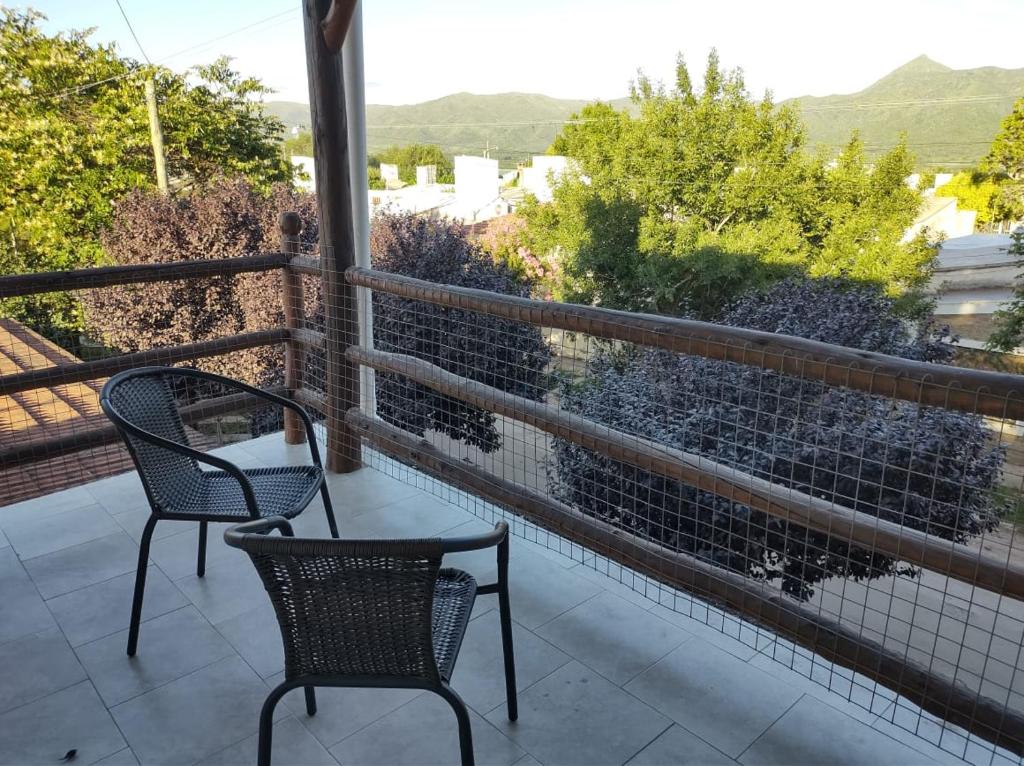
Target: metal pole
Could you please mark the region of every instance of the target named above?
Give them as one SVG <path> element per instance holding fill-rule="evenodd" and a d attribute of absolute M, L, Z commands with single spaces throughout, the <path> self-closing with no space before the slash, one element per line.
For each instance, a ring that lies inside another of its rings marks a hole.
<path fill-rule="evenodd" d="M 356 4 L 349 30 L 342 48 L 342 55 L 348 128 L 355 264 L 370 269 L 371 264 L 369 240 L 370 220 L 368 197 L 365 84 L 363 45 L 362 1 Z M 371 291 L 361 286 L 357 291 L 360 344 L 366 348 L 373 348 L 373 323 Z M 360 384 L 360 404 L 364 412 L 372 416 L 376 412 L 375 371 L 369 367 L 362 367 Z"/>

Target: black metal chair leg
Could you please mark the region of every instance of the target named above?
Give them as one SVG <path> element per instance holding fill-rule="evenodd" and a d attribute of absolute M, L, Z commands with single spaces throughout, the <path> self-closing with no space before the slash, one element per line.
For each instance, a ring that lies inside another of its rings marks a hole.
<path fill-rule="evenodd" d="M 438 690 L 438 694 L 448 701 L 456 715 L 459 728 L 459 734 L 461 761 L 461 766 L 475 766 L 475 762 L 473 750 L 471 725 L 467 708 L 461 698 L 448 685 L 442 685 Z"/>
<path fill-rule="evenodd" d="M 199 527 L 199 537 L 197 563 L 197 577 L 204 577 L 205 573 L 206 563 L 207 533 L 208 522 L 202 520 Z"/>
<path fill-rule="evenodd" d="M 315 688 L 311 686 L 304 687 L 307 716 L 314 716 L 317 712 L 317 706 L 315 694 Z"/>
<path fill-rule="evenodd" d="M 509 544 L 507 538 L 498 547 L 498 596 L 506 689 L 507 709 L 507 716 L 510 721 L 517 721 L 518 714 L 516 680 L 508 581 Z"/>
<path fill-rule="evenodd" d="M 258 748 L 258 766 L 270 766 L 271 762 L 273 715 L 277 704 L 285 693 L 294 687 L 286 683 L 280 684 L 271 691 L 264 703 L 260 714 Z"/>
<path fill-rule="evenodd" d="M 151 514 L 144 528 L 141 539 L 131 615 L 127 650 L 127 654 L 130 658 L 136 654 L 146 578 L 151 538 L 157 522 L 157 517 Z"/>
<path fill-rule="evenodd" d="M 339 533 L 331 501 L 325 479 L 321 487 L 321 493 L 330 531 L 333 538 L 339 538 Z"/>

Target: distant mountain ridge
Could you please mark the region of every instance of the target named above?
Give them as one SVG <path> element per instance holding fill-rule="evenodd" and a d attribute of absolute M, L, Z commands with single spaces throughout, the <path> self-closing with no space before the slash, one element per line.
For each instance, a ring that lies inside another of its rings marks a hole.
<path fill-rule="evenodd" d="M 921 55 L 857 93 L 819 97 L 805 96 L 783 102 L 797 105 L 807 126 L 810 145 L 825 144 L 835 152 L 848 141 L 853 129 L 859 130 L 869 155 L 876 155 L 893 146 L 904 132 L 920 167 L 960 168 L 977 162 L 986 154 L 1004 116 L 1010 112 L 1014 101 L 1024 95 L 1024 69 L 1003 69 L 995 67 L 956 70 Z M 414 105 L 367 105 L 367 141 L 371 152 L 393 144 L 431 143 L 440 145 L 446 152 L 481 154 L 490 146 L 490 155 L 509 165 L 545 151 L 566 119 L 586 105 L 587 100 L 558 99 L 543 95 L 517 92 L 485 95 L 458 93 Z M 294 102 L 267 102 L 266 111 L 281 118 L 288 127 L 309 125 L 308 105 Z M 611 102 L 620 109 L 630 106 L 628 97 Z"/>
<path fill-rule="evenodd" d="M 904 132 L 920 167 L 943 167 L 955 169 L 974 164 L 986 155 L 1004 117 L 1010 112 L 1015 101 L 1024 96 L 1024 69 L 1006 69 L 991 67 L 956 70 L 922 55 L 903 65 L 857 93 L 822 97 L 805 96 L 782 102 L 798 105 L 812 144 L 825 144 L 834 149 L 845 143 L 854 129 L 858 130 L 869 154 L 878 154 L 894 145 Z"/>
<path fill-rule="evenodd" d="M 499 158 L 504 166 L 543 153 L 555 138 L 565 120 L 585 106 L 589 100 L 559 99 L 539 94 L 513 92 L 487 95 L 457 93 L 422 103 L 407 105 L 367 105 L 367 143 L 370 152 L 395 144 L 426 143 L 439 144 L 448 154 L 467 153 L 481 155 L 490 146 L 490 156 Z M 289 127 L 309 127 L 308 105 L 295 102 L 271 102 L 265 105 L 266 111 L 280 118 Z M 611 102 L 618 108 L 625 108 L 630 103 L 627 97 Z"/>

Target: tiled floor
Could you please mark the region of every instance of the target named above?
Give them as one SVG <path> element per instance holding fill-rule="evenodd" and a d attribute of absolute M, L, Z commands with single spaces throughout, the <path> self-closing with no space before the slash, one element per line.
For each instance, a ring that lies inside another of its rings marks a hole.
<path fill-rule="evenodd" d="M 152 550 L 139 652 L 132 660 L 124 652 L 138 538 L 148 510 L 138 479 L 131 473 L 0 510 L 0 764 L 55 764 L 71 749 L 78 764 L 254 764 L 257 718 L 262 699 L 283 673 L 280 640 L 268 599 L 248 559 L 211 533 L 206 578 L 195 577 L 196 529 L 182 521 L 159 524 Z M 814 659 L 789 650 L 788 663 L 809 666 L 801 674 L 772 659 L 782 647 L 734 620 L 723 625 L 741 641 L 705 624 L 715 619 L 705 604 L 680 602 L 664 593 L 642 595 L 595 570 L 605 567 L 591 556 L 568 557 L 516 536 L 512 545 L 512 604 L 520 701 L 520 721 L 511 725 L 505 717 L 497 616 L 491 595 L 480 597 L 452 684 L 470 704 L 477 764 L 493 764 L 837 764 L 958 762 L 953 756 L 891 724 L 895 709 L 885 696 L 874 699 L 875 709 L 856 705 L 808 680 Z M 455 721 L 446 703 L 430 694 L 408 691 L 323 689 L 317 716 L 306 717 L 300 695 L 290 694 L 279 708 L 274 741 L 274 764 L 455 764 L 458 751 Z M 485 521 L 424 491 L 371 469 L 330 480 L 341 529 L 346 536 L 421 536 L 486 529 Z M 305 447 L 286 447 L 277 436 L 222 449 L 222 455 L 248 466 L 304 460 Z M 488 552 L 454 556 L 450 562 L 489 582 L 496 567 Z M 296 523 L 298 535 L 327 535 L 321 506 L 312 506 Z M 977 748 L 979 760 L 988 764 L 989 754 Z"/>

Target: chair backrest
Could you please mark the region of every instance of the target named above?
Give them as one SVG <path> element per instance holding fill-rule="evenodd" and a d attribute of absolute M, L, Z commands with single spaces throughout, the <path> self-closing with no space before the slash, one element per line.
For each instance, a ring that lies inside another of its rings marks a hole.
<path fill-rule="evenodd" d="M 189 443 L 176 403 L 168 372 L 155 369 L 118 374 L 106 382 L 101 397 L 103 409 L 120 430 L 153 503 L 155 511 L 168 511 L 192 498 L 202 490 L 201 471 L 194 457 L 170 450 L 131 433 L 124 426 L 129 424 L 169 441 L 187 447 Z"/>
<path fill-rule="evenodd" d="M 266 535 L 245 535 L 240 545 L 250 556 L 271 598 L 283 636 L 286 679 L 311 676 L 345 678 L 415 678 L 437 683 L 439 676 L 432 641 L 434 591 L 442 556 L 441 540 L 314 540 Z"/>

